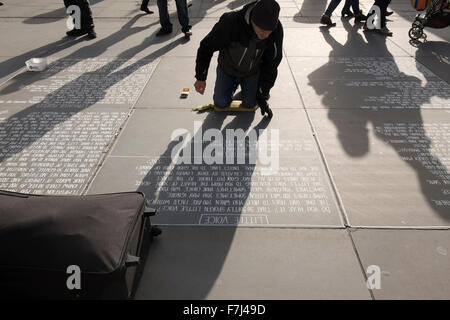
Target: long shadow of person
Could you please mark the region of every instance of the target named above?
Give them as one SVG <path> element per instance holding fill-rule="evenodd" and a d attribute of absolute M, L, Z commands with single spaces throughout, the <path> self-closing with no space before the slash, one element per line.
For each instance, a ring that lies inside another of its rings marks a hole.
<path fill-rule="evenodd" d="M 0 63 L 0 79 L 1 79 L 23 68 L 26 60 L 37 57 L 48 57 L 71 47 L 85 40 L 85 37 L 80 37 L 76 39 L 64 36 L 64 38 L 46 45 L 21 54 L 13 57 Z M 54 19 L 42 19 L 45 17 L 56 16 L 61 17 L 66 17 L 66 10 L 63 6 L 62 8 L 37 16 L 25 20 L 24 23 L 29 24 L 37 24 L 53 22 L 56 20 Z M 104 0 L 91 1 L 91 5 Z"/>
<path fill-rule="evenodd" d="M 70 119 L 79 112 L 86 109 L 95 104 L 108 104 L 108 101 L 103 101 L 110 91 L 121 93 L 122 89 L 119 83 L 153 60 L 161 56 L 185 42 L 185 38 L 180 38 L 167 44 L 135 62 L 129 60 L 140 52 L 152 46 L 167 42 L 176 35 L 162 38 L 155 38 L 156 30 L 139 44 L 123 52 L 117 57 L 100 63 L 100 68 L 90 70 L 62 85 L 57 83 L 58 89 L 49 88 L 50 92 L 40 101 L 25 109 L 14 114 L 0 124 L 0 132 L 2 136 L 0 158 L 0 164 L 18 155 L 23 151 L 49 133 L 56 127 Z M 128 22 L 118 31 L 108 37 L 102 39 L 90 46 L 81 48 L 73 53 L 53 63 L 44 78 L 53 76 L 64 70 L 67 70 L 84 59 L 98 56 L 105 52 L 107 48 L 135 33 L 146 30 L 149 26 L 159 24 L 155 22 L 148 26 L 138 27 L 131 27 L 142 14 L 135 17 Z M 42 76 L 21 74 L 12 79 L 8 85 L 2 88 L 1 95 L 16 91 L 25 86 L 42 79 Z M 26 132 L 12 132 L 21 120 Z M 134 97 L 118 104 L 131 107 Z M 28 127 L 31 123 L 37 121 L 40 125 L 39 129 Z M 106 146 L 111 138 L 111 132 L 104 136 Z M 44 153 L 55 151 L 50 148 L 45 148 Z M 135 85 L 132 91 L 138 90 L 141 86 Z M 77 190 L 73 192 L 79 194 L 83 190 Z"/>
<path fill-rule="evenodd" d="M 149 254 L 155 262 L 149 265 L 140 286 L 138 295 L 147 299 L 202 299 L 206 298 L 222 269 L 235 234 L 238 221 L 242 222 L 246 212 L 245 205 L 251 190 L 251 180 L 256 165 L 250 158 L 256 147 L 250 137 L 255 132 L 257 140 L 270 122 L 264 118 L 255 126 L 250 129 L 255 113 L 237 115 L 233 120 L 222 128 L 226 115 L 212 112 L 208 114 L 198 130 L 190 137 L 182 136 L 187 142 L 182 149 L 176 147 L 180 140 L 172 141 L 142 181 L 149 182 L 138 189 L 146 194 L 150 206 L 157 208 L 158 215 L 154 217 L 153 223 L 176 226 L 176 234 L 166 233 L 167 237 L 179 238 L 181 234 L 192 233 L 178 247 L 168 251 L 164 243 L 155 242 Z M 244 141 L 240 139 L 226 140 L 227 130 L 243 132 Z M 178 154 L 184 159 L 183 163 L 172 163 L 172 154 Z M 213 226 L 209 228 L 195 231 L 191 228 L 183 228 L 179 226 Z M 211 162 L 207 155 L 211 155 L 216 159 L 223 159 L 223 163 Z M 227 150 L 232 152 L 232 163 L 226 161 Z M 194 148 L 199 148 L 203 155 L 200 159 L 194 152 Z M 239 157 L 245 151 L 245 163 L 239 162 Z M 212 134 L 213 138 L 207 138 L 208 134 Z M 214 144 L 214 152 L 209 152 Z M 198 140 L 203 134 L 203 141 Z M 164 232 L 172 231 L 166 228 Z"/>
<path fill-rule="evenodd" d="M 20 153 L 52 132 L 56 127 L 77 115 L 80 112 L 87 109 L 91 106 L 102 103 L 112 89 L 114 95 L 122 90 L 120 82 L 125 79 L 133 76 L 137 71 L 179 45 L 183 40 L 177 39 L 154 51 L 148 55 L 134 61 L 129 60 L 134 56 L 151 45 L 157 43 L 150 39 L 154 35 L 150 35 L 150 37 L 142 41 L 142 43 L 123 52 L 115 58 L 99 62 L 99 68 L 91 67 L 92 71 L 83 73 L 54 91 L 46 95 L 43 100 L 15 114 L 0 122 L 1 147 L 0 151 L 0 164 L 14 157 L 21 157 Z M 133 82 L 133 94 L 123 101 L 117 103 L 122 106 L 122 113 L 127 108 L 131 108 L 139 93 L 139 88 L 146 83 L 136 83 L 143 80 L 142 74 L 148 74 L 151 70 L 144 70 Z M 110 128 L 106 125 L 100 124 L 98 136 L 96 139 L 103 140 L 103 146 L 99 149 L 105 149 L 113 139 L 114 133 L 118 128 Z M 53 146 L 39 147 L 43 162 L 48 158 L 53 158 L 55 150 Z M 76 137 L 72 137 L 65 147 L 71 150 L 81 149 Z M 79 61 L 68 60 L 66 65 L 62 62 L 60 69 L 64 69 Z M 63 156 L 69 159 L 75 151 L 63 150 L 67 153 Z M 80 194 L 84 189 L 69 190 L 71 194 Z M 114 101 L 105 103 L 114 106 Z M 93 155 L 96 151 L 105 152 L 100 150 L 91 150 Z M 84 141 L 85 145 L 92 142 Z M 77 126 L 84 126 L 80 122 Z M 125 88 L 128 93 L 130 88 Z M 63 137 L 55 137 L 56 140 Z M 70 136 L 71 132 L 66 133 Z"/>
<path fill-rule="evenodd" d="M 450 43 L 442 41 L 426 41 L 424 42 L 419 42 L 417 45 L 417 49 L 415 56 L 416 60 L 431 70 L 443 80 L 450 84 Z"/>
<path fill-rule="evenodd" d="M 386 38 L 370 32 L 364 33 L 367 44 L 355 28 L 344 45 L 339 44 L 327 31 L 322 33 L 332 48 L 329 62 L 308 75 L 309 83 L 318 95 L 322 95 L 322 101 L 328 109 L 328 118 L 336 127 L 339 140 L 344 151 L 351 157 L 362 157 L 370 153 L 369 128 L 371 124 L 375 136 L 393 148 L 401 159 L 416 172 L 422 193 L 430 208 L 445 221 L 450 221 L 449 206 L 448 172 L 445 166 L 434 153 L 438 152 L 445 158 L 445 148 L 440 150 L 432 150 L 432 140 L 427 135 L 432 135 L 438 143 L 445 139 L 443 135 L 448 128 L 445 123 L 433 124 L 424 124 L 420 108 L 432 107 L 445 108 L 445 103 L 436 102 L 436 98 L 449 99 L 448 85 L 418 63 L 417 68 L 422 74 L 427 83 L 422 87 L 422 79 L 403 73 L 399 68 L 394 58 L 389 52 L 385 44 Z M 359 58 L 359 47 L 367 46 L 371 51 L 362 50 Z"/>
<path fill-rule="evenodd" d="M 48 70 L 43 73 L 37 74 L 31 74 L 28 72 L 24 72 L 19 74 L 13 78 L 4 86 L 0 89 L 0 95 L 5 95 L 16 91 L 39 80 L 52 77 L 64 70 L 69 68 L 75 64 L 80 62 L 80 59 L 85 58 L 94 58 L 106 52 L 108 48 L 120 42 L 128 37 L 145 30 L 149 27 L 158 23 L 154 22 L 146 26 L 138 27 L 133 27 L 134 23 L 145 14 L 141 14 L 134 17 L 129 21 L 123 25 L 121 29 L 114 33 L 100 40 L 89 46 L 83 47 L 64 57 L 55 61 L 49 65 Z M 162 40 L 149 38 L 145 38 L 145 44 L 149 46 L 153 43 L 157 43 Z M 63 67 L 61 67 L 61 61 L 64 60 Z M 132 47 L 131 52 L 138 47 Z M 52 49 L 51 54 L 56 53 Z"/>

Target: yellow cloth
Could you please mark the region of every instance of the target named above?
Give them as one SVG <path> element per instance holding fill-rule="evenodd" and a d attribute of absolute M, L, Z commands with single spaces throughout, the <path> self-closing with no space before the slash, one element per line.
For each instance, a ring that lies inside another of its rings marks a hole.
<path fill-rule="evenodd" d="M 252 108 L 246 108 L 240 107 L 240 106 L 242 102 L 237 100 L 233 100 L 231 104 L 227 107 L 221 108 L 217 107 L 213 104 L 204 105 L 199 107 L 194 108 L 191 110 L 196 111 L 204 111 L 210 109 L 214 109 L 214 111 L 223 112 L 235 111 L 240 112 L 254 112 L 258 107 L 256 106 Z"/>

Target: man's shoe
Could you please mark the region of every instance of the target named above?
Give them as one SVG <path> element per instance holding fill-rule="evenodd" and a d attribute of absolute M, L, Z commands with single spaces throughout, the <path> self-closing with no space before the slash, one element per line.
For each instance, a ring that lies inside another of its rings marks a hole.
<path fill-rule="evenodd" d="M 73 29 L 71 30 L 66 32 L 66 35 L 70 37 L 76 37 L 84 35 L 88 33 L 88 31 L 84 29 Z"/>
<path fill-rule="evenodd" d="M 159 36 L 157 37 L 167 35 L 173 32 L 171 31 L 173 30 L 169 30 L 167 29 L 161 28 L 156 34 L 156 36 Z"/>
<path fill-rule="evenodd" d="M 352 17 L 354 16 L 350 9 L 348 8 L 343 8 L 341 12 L 341 16 L 344 17 Z"/>
<path fill-rule="evenodd" d="M 386 11 L 385 16 L 389 16 L 393 14 L 393 11 Z"/>
<path fill-rule="evenodd" d="M 95 30 L 92 28 L 88 30 L 87 34 L 89 39 L 95 39 L 97 36 Z"/>
<path fill-rule="evenodd" d="M 320 23 L 329 26 L 333 25 L 333 24 L 329 16 L 323 15 L 321 18 Z"/>
<path fill-rule="evenodd" d="M 388 36 L 393 36 L 393 33 L 386 27 L 388 26 L 385 26 L 380 29 L 377 29 L 377 32 L 383 35 Z"/>
<path fill-rule="evenodd" d="M 148 7 L 141 5 L 140 10 L 146 12 L 148 14 L 153 14 L 154 12 L 148 9 Z"/>
<path fill-rule="evenodd" d="M 192 26 L 188 25 L 188 26 L 182 28 L 182 31 L 185 35 L 185 37 L 189 37 L 192 36 L 192 32 L 191 30 Z"/>
<path fill-rule="evenodd" d="M 355 14 L 355 21 L 360 22 L 365 21 L 367 20 L 367 16 L 363 14 L 360 12 L 356 13 Z"/>

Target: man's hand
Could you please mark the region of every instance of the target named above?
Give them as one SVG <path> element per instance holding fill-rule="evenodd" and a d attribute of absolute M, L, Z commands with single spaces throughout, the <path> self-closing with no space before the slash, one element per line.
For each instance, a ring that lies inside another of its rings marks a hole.
<path fill-rule="evenodd" d="M 206 85 L 206 81 L 202 81 L 198 80 L 194 83 L 195 90 L 199 93 L 203 95 L 205 90 Z"/>
<path fill-rule="evenodd" d="M 263 116 L 264 116 L 266 112 L 270 120 L 271 117 L 272 119 L 273 114 L 267 102 L 267 100 L 261 99 L 257 102 L 260 108 L 261 114 Z"/>

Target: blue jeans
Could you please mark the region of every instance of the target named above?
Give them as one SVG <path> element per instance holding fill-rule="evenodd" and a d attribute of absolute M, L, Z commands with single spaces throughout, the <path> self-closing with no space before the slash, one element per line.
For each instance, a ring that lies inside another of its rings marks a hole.
<path fill-rule="evenodd" d="M 214 91 L 213 99 L 215 106 L 220 107 L 228 107 L 231 103 L 235 92 L 239 84 L 241 86 L 242 102 L 241 106 L 245 108 L 254 108 L 257 102 L 256 99 L 257 87 L 258 89 L 259 72 L 256 74 L 248 77 L 242 78 L 234 77 L 226 74 L 218 64 L 217 69 L 217 74 Z"/>
<path fill-rule="evenodd" d="M 177 13 L 179 22 L 182 27 L 182 32 L 187 32 L 192 28 L 189 24 L 189 20 L 188 9 L 186 0 L 176 0 Z M 160 18 L 160 23 L 163 29 L 172 31 L 172 24 L 170 21 L 168 10 L 168 0 L 157 0 L 157 4 L 159 12 Z"/>
<path fill-rule="evenodd" d="M 339 5 L 342 0 L 331 0 L 331 1 L 327 8 L 325 12 L 326 15 L 331 16 L 334 11 L 338 5 Z M 351 0 L 351 3 L 353 11 L 355 14 L 359 12 L 360 12 L 359 5 L 359 0 Z"/>

